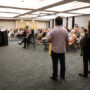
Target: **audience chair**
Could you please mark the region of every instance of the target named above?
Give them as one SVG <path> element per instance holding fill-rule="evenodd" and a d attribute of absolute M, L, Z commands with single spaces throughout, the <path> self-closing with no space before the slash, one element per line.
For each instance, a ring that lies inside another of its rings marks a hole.
<path fill-rule="evenodd" d="M 33 38 L 29 38 L 27 42 L 27 47 L 32 44 L 34 48 L 36 48 L 36 44 L 35 37 L 31 37 Z"/>
<path fill-rule="evenodd" d="M 44 47 L 45 45 L 44 50 L 47 51 L 49 50 L 49 44 L 48 39 L 45 39 L 43 43 Z"/>

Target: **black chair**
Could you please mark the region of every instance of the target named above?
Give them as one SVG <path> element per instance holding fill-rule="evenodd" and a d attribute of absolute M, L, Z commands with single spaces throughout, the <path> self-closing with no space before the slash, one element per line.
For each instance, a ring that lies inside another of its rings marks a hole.
<path fill-rule="evenodd" d="M 36 48 L 36 44 L 35 37 L 34 35 L 32 36 L 30 36 L 27 40 L 27 48 L 29 45 L 33 45 L 34 48 Z"/>

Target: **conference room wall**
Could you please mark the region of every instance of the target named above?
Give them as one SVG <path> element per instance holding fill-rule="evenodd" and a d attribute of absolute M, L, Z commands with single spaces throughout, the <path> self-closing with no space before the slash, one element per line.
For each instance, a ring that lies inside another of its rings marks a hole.
<path fill-rule="evenodd" d="M 30 27 L 29 28 L 35 29 L 35 30 L 44 28 L 45 30 L 47 26 L 46 22 L 47 23 L 46 21 L 39 21 L 33 20 L 35 21 L 16 21 L 16 28 L 25 28 L 26 25 Z"/>
<path fill-rule="evenodd" d="M 45 21 L 38 21 L 37 27 L 39 28 L 43 28 L 46 29 L 47 27 L 47 22 Z"/>
<path fill-rule="evenodd" d="M 0 28 L 10 29 L 8 30 L 12 29 L 19 28 L 20 26 L 25 27 L 27 25 L 31 26 L 32 27 L 41 28 L 39 29 L 43 28 L 46 29 L 47 28 L 47 24 L 46 23 L 48 22 L 44 21 L 36 21 L 38 22 L 35 21 L 34 25 L 30 25 L 34 23 L 29 23 L 33 21 L 23 21 L 24 24 L 22 24 L 20 22 L 22 21 L 19 22 L 20 24 L 19 27 L 18 26 L 18 25 L 17 21 L 13 20 L 0 20 Z"/>
<path fill-rule="evenodd" d="M 90 15 L 88 16 L 76 16 L 75 19 L 75 24 L 77 24 L 81 27 L 83 27 L 87 28 L 88 26 L 88 21 L 90 21 Z M 68 20 L 68 28 L 71 29 L 72 27 L 72 17 L 69 17 Z M 63 18 L 63 25 L 65 28 L 66 24 L 66 18 Z"/>
<path fill-rule="evenodd" d="M 50 28 L 54 28 L 52 27 L 53 25 L 52 26 L 53 23 L 51 18 L 50 23 Z"/>
<path fill-rule="evenodd" d="M 71 29 L 72 29 L 72 17 L 68 18 L 68 28 Z"/>
<path fill-rule="evenodd" d="M 89 28 L 88 27 L 88 23 L 90 20 L 90 14 L 89 16 L 85 16 L 75 17 L 75 24 L 77 24 L 81 27 Z"/>
<path fill-rule="evenodd" d="M 63 18 L 63 26 L 66 27 L 66 18 Z"/>
<path fill-rule="evenodd" d="M 16 27 L 16 22 L 11 20 L 0 20 L 0 29 L 4 29 L 2 28 L 7 29 L 15 29 Z"/>

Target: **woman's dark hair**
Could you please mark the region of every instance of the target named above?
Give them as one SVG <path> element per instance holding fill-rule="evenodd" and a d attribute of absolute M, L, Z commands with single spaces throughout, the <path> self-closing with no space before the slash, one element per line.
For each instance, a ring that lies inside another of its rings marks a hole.
<path fill-rule="evenodd" d="M 87 33 L 87 29 L 84 29 L 84 33 Z"/>
<path fill-rule="evenodd" d="M 57 17 L 55 20 L 56 25 L 62 25 L 63 23 L 63 19 L 61 17 Z"/>
<path fill-rule="evenodd" d="M 32 34 L 34 35 L 34 30 L 32 28 L 31 33 Z"/>
<path fill-rule="evenodd" d="M 42 30 L 40 30 L 40 33 L 42 33 Z"/>
<path fill-rule="evenodd" d="M 47 34 L 45 31 L 42 36 L 43 37 L 45 37 Z"/>
<path fill-rule="evenodd" d="M 88 23 L 88 33 L 85 34 L 85 35 L 86 40 L 89 36 L 90 38 L 90 20 Z"/>
<path fill-rule="evenodd" d="M 71 32 L 69 31 L 71 30 L 67 29 L 68 32 Z"/>

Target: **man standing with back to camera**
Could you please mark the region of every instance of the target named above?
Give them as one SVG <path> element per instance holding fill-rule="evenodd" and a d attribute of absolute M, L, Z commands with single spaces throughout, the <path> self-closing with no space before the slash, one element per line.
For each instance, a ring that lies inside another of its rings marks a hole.
<path fill-rule="evenodd" d="M 58 60 L 60 60 L 60 77 L 63 81 L 65 78 L 65 59 L 66 45 L 67 45 L 69 40 L 68 37 L 68 33 L 66 29 L 64 29 L 62 23 L 63 25 L 63 19 L 61 17 L 57 17 L 55 20 L 55 25 L 56 27 L 55 28 L 51 30 L 48 36 L 49 43 L 50 41 L 52 44 L 52 48 L 51 55 L 53 67 L 53 73 L 51 77 L 52 80 L 57 81 L 58 73 Z"/>

